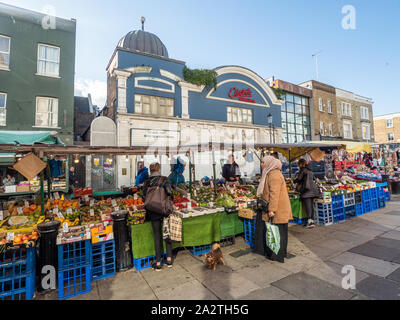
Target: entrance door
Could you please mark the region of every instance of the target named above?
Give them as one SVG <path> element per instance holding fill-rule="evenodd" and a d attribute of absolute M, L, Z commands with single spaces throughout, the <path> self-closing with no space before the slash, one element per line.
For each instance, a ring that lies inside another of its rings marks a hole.
<path fill-rule="evenodd" d="M 115 190 L 116 186 L 115 181 L 115 157 L 113 156 L 97 155 L 92 157 L 92 187 L 94 191 L 100 191 Z"/>

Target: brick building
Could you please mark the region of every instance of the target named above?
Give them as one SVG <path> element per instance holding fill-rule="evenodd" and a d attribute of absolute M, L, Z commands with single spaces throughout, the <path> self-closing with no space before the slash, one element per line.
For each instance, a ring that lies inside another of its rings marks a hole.
<path fill-rule="evenodd" d="M 391 114 L 384 115 L 373 117 L 374 123 L 375 135 L 375 139 L 376 143 L 382 144 L 391 143 L 396 143 L 400 142 L 400 113 L 395 113 Z"/>
<path fill-rule="evenodd" d="M 313 94 L 310 100 L 310 106 L 312 106 L 314 117 L 310 119 L 314 122 L 314 130 L 312 130 L 311 140 L 336 140 L 341 139 L 340 134 L 336 100 L 336 91 L 334 87 L 314 80 L 311 80 L 300 84 L 299 86 L 312 90 Z"/>
<path fill-rule="evenodd" d="M 372 107 L 373 103 L 372 99 L 357 95 L 352 92 L 340 89 L 336 89 L 336 100 L 339 134 L 344 140 L 369 142 L 374 141 L 374 127 L 372 122 L 373 116 L 373 112 Z"/>

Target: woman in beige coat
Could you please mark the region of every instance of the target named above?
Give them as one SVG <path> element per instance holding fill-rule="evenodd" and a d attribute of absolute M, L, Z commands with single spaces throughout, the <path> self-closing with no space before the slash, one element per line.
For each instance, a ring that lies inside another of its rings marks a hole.
<path fill-rule="evenodd" d="M 270 156 L 267 156 L 262 159 L 261 164 L 263 171 L 257 193 L 258 196 L 268 202 L 268 215 L 278 227 L 280 232 L 280 249 L 277 255 L 266 246 L 265 235 L 266 230 L 265 225 L 262 221 L 262 215 L 259 211 L 257 214 L 257 223 L 258 235 L 262 233 L 262 240 L 260 240 L 261 237 L 256 235 L 255 251 L 259 253 L 264 253 L 266 257 L 274 261 L 284 262 L 284 258 L 287 256 L 288 234 L 288 222 L 293 219 L 292 214 L 291 206 L 284 177 L 281 172 L 282 164 L 278 159 Z M 259 250 L 263 247 L 264 250 Z"/>

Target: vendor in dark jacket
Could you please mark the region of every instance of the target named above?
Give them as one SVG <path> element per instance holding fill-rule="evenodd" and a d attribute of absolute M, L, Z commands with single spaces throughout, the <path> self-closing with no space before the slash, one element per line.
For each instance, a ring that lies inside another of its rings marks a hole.
<path fill-rule="evenodd" d="M 231 155 L 229 163 L 225 164 L 223 167 L 222 175 L 224 179 L 228 182 L 232 182 L 239 181 L 241 174 L 240 175 L 240 170 L 238 165 L 235 161 L 234 155 Z"/>
<path fill-rule="evenodd" d="M 156 263 L 153 264 L 152 268 L 156 271 L 161 271 L 162 267 L 161 262 L 163 246 L 162 242 L 163 238 L 162 225 L 163 227 L 163 216 L 157 213 L 149 211 L 146 211 L 146 220 L 150 220 L 152 225 L 154 236 L 154 242 L 156 254 Z M 150 165 L 150 175 L 149 179 L 145 180 L 143 187 L 143 201 L 145 201 L 147 193 L 149 187 L 153 187 L 160 184 L 160 187 L 165 188 L 166 194 L 173 199 L 173 195 L 171 185 L 167 177 L 161 176 L 160 169 L 161 171 L 161 167 L 159 163 L 154 163 Z M 172 246 L 171 241 L 172 240 L 168 239 L 164 242 L 166 243 L 167 257 L 167 263 L 168 268 L 172 268 Z"/>
<path fill-rule="evenodd" d="M 297 184 L 296 189 L 300 194 L 301 199 L 306 209 L 307 215 L 308 220 L 306 224 L 306 228 L 311 228 L 315 227 L 313 219 L 313 205 L 314 199 L 319 197 L 320 193 L 319 189 L 314 180 L 314 177 L 311 166 L 305 159 L 300 159 L 298 162 L 299 171 L 296 176 L 293 182 Z"/>

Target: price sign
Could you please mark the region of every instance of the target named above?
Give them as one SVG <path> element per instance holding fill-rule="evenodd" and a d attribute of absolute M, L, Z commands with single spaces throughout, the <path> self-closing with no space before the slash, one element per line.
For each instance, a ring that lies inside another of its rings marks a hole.
<path fill-rule="evenodd" d="M 91 199 L 90 202 L 90 206 L 91 208 L 94 204 L 94 199 Z"/>
<path fill-rule="evenodd" d="M 23 213 L 23 210 L 20 206 L 19 208 L 18 206 L 17 211 L 19 215 Z"/>
<path fill-rule="evenodd" d="M 133 207 L 134 212 L 138 211 L 137 210 L 137 206 L 135 204 Z"/>
<path fill-rule="evenodd" d="M 14 239 L 15 234 L 13 233 L 8 233 L 7 236 L 7 241 L 13 241 Z"/>
<path fill-rule="evenodd" d="M 24 200 L 24 204 L 26 208 L 29 208 L 29 202 L 26 200 Z"/>
<path fill-rule="evenodd" d="M 63 224 L 63 231 L 64 233 L 68 233 L 69 229 L 68 224 L 69 223 L 65 222 Z"/>
<path fill-rule="evenodd" d="M 59 193 L 57 192 L 55 193 L 54 194 L 54 198 L 55 200 L 59 200 L 60 198 Z"/>
<path fill-rule="evenodd" d="M 117 203 L 115 199 L 113 199 L 112 202 L 112 206 L 115 207 L 117 206 Z"/>
<path fill-rule="evenodd" d="M 134 200 L 137 200 L 138 198 L 138 196 L 135 192 L 134 196 Z"/>
<path fill-rule="evenodd" d="M 57 212 L 55 212 L 58 218 L 63 219 L 64 219 L 64 217 L 60 211 L 59 213 L 57 209 Z"/>
<path fill-rule="evenodd" d="M 119 207 L 117 206 L 115 206 L 114 209 L 114 211 L 119 211 Z"/>
<path fill-rule="evenodd" d="M 73 212 L 72 213 L 72 208 L 70 207 L 68 208 L 67 209 L 67 214 L 72 214 Z"/>
<path fill-rule="evenodd" d="M 87 202 L 89 202 L 89 196 L 87 195 L 84 196 L 84 201 Z"/>
<path fill-rule="evenodd" d="M 91 239 L 91 232 L 88 230 L 86 233 L 86 237 L 87 239 Z"/>
<path fill-rule="evenodd" d="M 104 226 L 106 226 L 110 223 L 107 221 L 106 221 L 104 222 Z"/>
<path fill-rule="evenodd" d="M 214 188 L 214 185 L 213 180 L 210 180 L 210 184 L 211 188 Z"/>
<path fill-rule="evenodd" d="M 1 209 L 0 214 L 0 220 L 3 220 L 4 218 L 3 212 Z"/>
<path fill-rule="evenodd" d="M 214 203 L 213 202 L 209 202 L 208 206 L 209 204 L 209 207 L 214 207 Z"/>
<path fill-rule="evenodd" d="M 90 209 L 90 216 L 94 216 L 94 209 Z"/>

